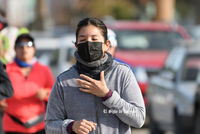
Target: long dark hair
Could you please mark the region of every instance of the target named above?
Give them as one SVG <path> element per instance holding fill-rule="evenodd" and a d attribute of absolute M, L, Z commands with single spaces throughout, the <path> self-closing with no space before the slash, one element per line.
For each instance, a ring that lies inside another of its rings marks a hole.
<path fill-rule="evenodd" d="M 76 42 L 77 44 L 78 34 L 79 32 L 82 27 L 90 25 L 93 25 L 97 27 L 101 30 L 101 34 L 103 35 L 105 42 L 108 40 L 107 33 L 107 28 L 103 21 L 97 18 L 86 18 L 82 20 L 78 23 L 76 31 Z"/>

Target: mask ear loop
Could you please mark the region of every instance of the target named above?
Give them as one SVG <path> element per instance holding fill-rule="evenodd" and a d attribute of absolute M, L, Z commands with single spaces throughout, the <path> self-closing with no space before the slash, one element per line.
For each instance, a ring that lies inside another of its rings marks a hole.
<path fill-rule="evenodd" d="M 103 43 L 102 41 L 102 45 L 104 45 L 107 47 L 107 48 L 103 50 L 102 48 L 103 54 L 102 58 L 103 57 L 105 57 L 105 53 L 108 51 L 110 44 L 110 40 L 107 40 L 107 41 Z M 109 44 L 108 45 L 108 43 L 109 43 Z M 103 47 L 104 46 L 102 46 L 102 47 Z"/>
<path fill-rule="evenodd" d="M 78 51 L 78 49 L 77 42 L 72 41 L 72 42 L 75 46 Z"/>
<path fill-rule="evenodd" d="M 109 39 L 105 42 L 105 45 L 107 46 L 106 53 L 110 48 L 111 43 Z"/>

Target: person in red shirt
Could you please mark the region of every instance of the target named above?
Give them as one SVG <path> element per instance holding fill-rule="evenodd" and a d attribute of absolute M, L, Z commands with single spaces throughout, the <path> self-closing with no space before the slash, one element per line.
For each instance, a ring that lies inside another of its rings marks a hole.
<path fill-rule="evenodd" d="M 15 42 L 15 47 L 16 56 L 13 62 L 7 65 L 6 70 L 11 82 L 13 87 L 14 93 L 13 97 L 6 100 L 4 105 L 0 105 L 0 109 L 4 109 L 3 124 L 3 129 L 6 134 L 45 134 L 45 130 L 44 126 L 45 126 L 44 120 L 46 107 L 46 103 L 48 100 L 50 92 L 54 82 L 54 78 L 52 73 L 49 67 L 41 64 L 37 60 L 37 59 L 34 55 L 36 50 L 35 47 L 34 40 L 29 33 L 25 33 L 18 36 Z"/>

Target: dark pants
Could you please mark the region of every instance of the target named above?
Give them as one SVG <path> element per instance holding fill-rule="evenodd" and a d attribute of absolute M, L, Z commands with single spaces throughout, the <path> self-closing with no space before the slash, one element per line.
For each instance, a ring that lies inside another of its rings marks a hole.
<path fill-rule="evenodd" d="M 42 131 L 39 131 L 35 133 L 29 133 L 30 134 L 45 134 L 45 130 L 40 130 Z M 27 134 L 27 133 L 23 133 L 13 132 L 5 132 L 5 134 Z"/>
<path fill-rule="evenodd" d="M 2 113 L 0 110 L 0 134 L 6 134 L 3 132 L 2 123 L 3 111 Z"/>

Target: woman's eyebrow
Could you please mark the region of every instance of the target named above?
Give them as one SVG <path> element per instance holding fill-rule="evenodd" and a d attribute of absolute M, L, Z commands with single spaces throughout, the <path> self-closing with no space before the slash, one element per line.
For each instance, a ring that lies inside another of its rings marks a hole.
<path fill-rule="evenodd" d="M 77 37 L 86 37 L 84 35 L 80 35 Z"/>
<path fill-rule="evenodd" d="M 92 37 L 99 36 L 98 34 L 94 34 L 96 35 L 91 35 Z M 80 35 L 77 37 L 87 37 L 84 35 Z"/>
<path fill-rule="evenodd" d="M 100 35 L 92 35 L 92 37 L 98 36 Z"/>

